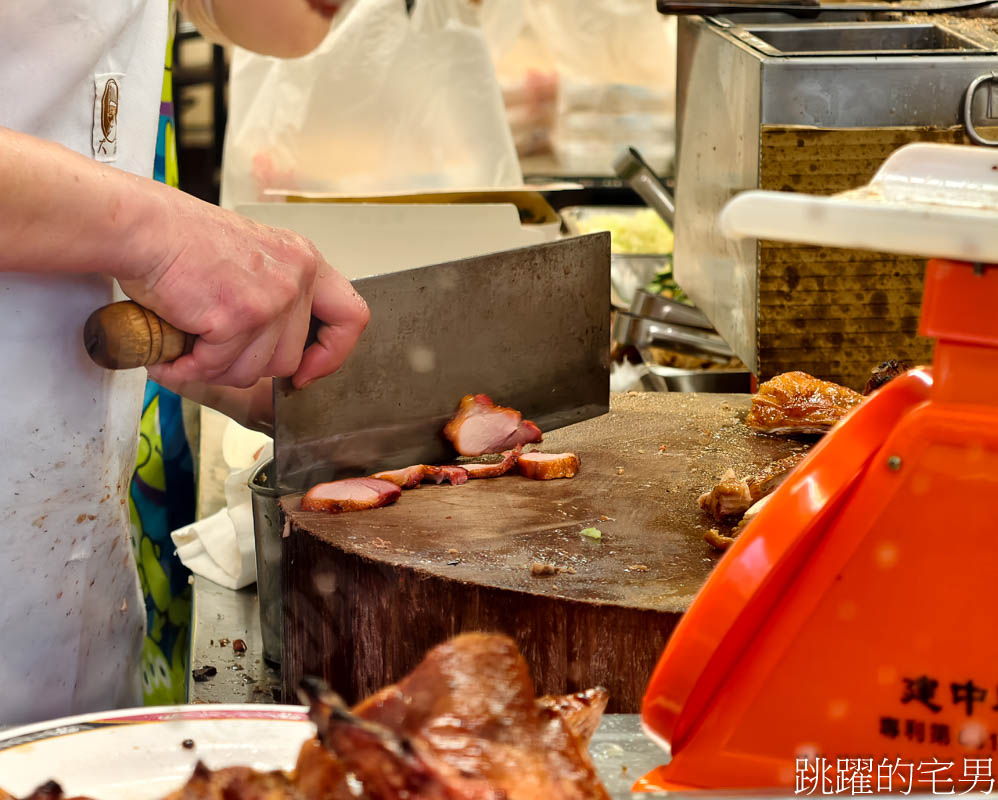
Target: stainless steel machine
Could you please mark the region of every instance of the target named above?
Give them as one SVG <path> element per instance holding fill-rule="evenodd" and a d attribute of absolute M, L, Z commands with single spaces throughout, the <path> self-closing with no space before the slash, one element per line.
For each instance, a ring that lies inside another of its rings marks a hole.
<path fill-rule="evenodd" d="M 752 240 L 732 243 L 718 231 L 717 216 L 727 201 L 740 191 L 756 188 L 830 194 L 865 184 L 894 149 L 916 140 L 965 143 L 988 140 L 987 126 L 998 125 L 994 70 L 998 70 L 998 39 L 986 21 L 891 13 L 888 6 L 884 13 L 818 14 L 812 21 L 774 11 L 712 17 L 684 16 L 679 19 L 677 116 L 678 144 L 675 275 L 678 282 L 750 369 L 762 378 L 797 368 L 828 379 L 855 385 L 874 363 L 887 358 L 926 361 L 932 345 L 916 335 L 924 262 L 900 256 L 828 250 Z"/>

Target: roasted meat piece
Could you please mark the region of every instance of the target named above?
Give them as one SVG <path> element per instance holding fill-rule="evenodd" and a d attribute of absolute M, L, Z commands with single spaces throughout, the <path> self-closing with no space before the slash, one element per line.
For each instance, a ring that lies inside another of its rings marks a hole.
<path fill-rule="evenodd" d="M 536 700 L 539 707 L 552 710 L 560 714 L 571 731 L 583 745 L 588 746 L 599 725 L 609 699 L 609 693 L 603 687 L 596 687 L 588 690 L 566 695 L 547 695 Z"/>
<path fill-rule="evenodd" d="M 725 551 L 762 507 L 766 499 L 784 482 L 794 469 L 807 455 L 806 450 L 773 462 L 757 474 L 739 480 L 734 470 L 729 469 L 714 488 L 697 499 L 701 508 L 711 514 L 714 520 L 731 526 L 738 522 L 734 529 L 726 533 L 717 528 L 711 528 L 703 535 L 706 542 L 716 549 Z"/>
<path fill-rule="evenodd" d="M 517 445 L 514 449 L 504 452 L 501 460 L 493 462 L 473 463 L 465 463 L 460 466 L 466 470 L 470 479 L 494 478 L 499 477 L 507 473 L 516 465 L 523 446 Z"/>
<path fill-rule="evenodd" d="M 895 360 L 888 360 L 879 364 L 872 370 L 871 375 L 866 384 L 863 394 L 868 395 L 874 391 L 910 369 L 906 363 Z"/>
<path fill-rule="evenodd" d="M 301 800 L 356 800 L 346 781 L 346 773 L 343 764 L 315 737 L 304 743 L 298 757 L 295 769 L 290 779 Z"/>
<path fill-rule="evenodd" d="M 391 482 L 403 489 L 409 489 L 417 487 L 421 482 L 431 481 L 437 484 L 448 482 L 452 485 L 460 485 L 466 483 L 469 477 L 489 477 L 482 475 L 471 475 L 467 466 L 453 466 L 414 465 L 404 468 L 376 473 L 369 477 L 378 480 L 382 480 Z"/>
<path fill-rule="evenodd" d="M 733 469 L 727 470 L 718 483 L 711 491 L 699 496 L 698 501 L 701 508 L 709 513 L 718 522 L 731 521 L 741 518 L 752 505 L 773 492 L 782 484 L 793 470 L 806 457 L 807 452 L 803 451 L 773 462 L 756 474 L 739 480 Z"/>
<path fill-rule="evenodd" d="M 699 507 L 709 513 L 717 522 L 740 517 L 752 504 L 751 496 L 747 480 L 739 479 L 733 469 L 728 469 L 721 477 L 716 486 L 710 491 L 701 495 L 698 499 Z"/>
<path fill-rule="evenodd" d="M 53 780 L 49 780 L 39 786 L 30 794 L 26 796 L 23 800 L 90 800 L 81 796 L 66 798 L 63 790 L 60 784 Z M 16 800 L 13 796 L 1 789 L 0 790 L 0 800 Z"/>
<path fill-rule="evenodd" d="M 552 454 L 536 452 L 529 452 L 520 456 L 517 463 L 520 473 L 526 477 L 537 480 L 548 480 L 562 478 L 571 478 L 576 475 L 580 466 L 580 459 L 575 453 Z"/>
<path fill-rule="evenodd" d="M 775 491 L 787 478 L 797 465 L 801 463 L 807 455 L 807 451 L 802 451 L 785 457 L 769 464 L 760 472 L 745 479 L 749 490 L 751 500 L 753 504 Z"/>
<path fill-rule="evenodd" d="M 426 475 L 428 469 L 437 469 L 424 465 L 413 465 L 399 469 L 379 472 L 369 476 L 376 480 L 381 480 L 390 482 L 398 486 L 403 489 L 409 489 L 414 488 L 420 484 Z"/>
<path fill-rule="evenodd" d="M 423 479 L 432 480 L 435 484 L 440 484 L 446 481 L 453 485 L 461 485 L 467 482 L 470 477 L 468 471 L 464 467 L 451 465 L 446 466 L 428 467 Z"/>
<path fill-rule="evenodd" d="M 820 380 L 802 372 L 790 372 L 777 376 L 761 385 L 753 400 L 745 423 L 755 431 L 774 434 L 815 433 L 824 433 L 862 402 L 863 396 L 852 390 L 834 383 Z"/>
<path fill-rule="evenodd" d="M 718 550 L 725 550 L 735 541 L 735 537 L 723 533 L 717 528 L 711 528 L 704 534 L 704 540 L 711 546 Z"/>
<path fill-rule="evenodd" d="M 319 740 L 363 786 L 363 796 L 369 800 L 397 800 L 401 798 L 418 798 L 422 800 L 502 800 L 502 795 L 484 779 L 463 773 L 435 756 L 424 741 L 401 736 L 385 726 L 365 720 L 348 711 L 337 695 L 321 691 L 311 694 L 313 717 L 317 724 Z"/>
<path fill-rule="evenodd" d="M 461 456 L 475 456 L 506 451 L 518 445 L 540 442 L 543 438 L 540 429 L 531 421 L 522 419 L 521 413 L 513 409 L 495 405 L 489 396 L 482 394 L 466 396 L 461 400 L 458 412 L 444 428 L 444 434 Z"/>
<path fill-rule="evenodd" d="M 739 479 L 733 469 L 728 469 L 721 477 L 712 490 L 699 496 L 698 503 L 701 508 L 706 511 L 717 521 L 724 521 L 728 519 L 740 517 L 751 505 L 751 497 L 747 483 L 744 479 Z"/>
<path fill-rule="evenodd" d="M 306 511 L 320 511 L 332 513 L 340 513 L 364 510 L 381 507 L 395 502 L 401 494 L 401 487 L 389 481 L 370 478 L 350 478 L 316 485 L 306 493 L 301 502 L 301 510 Z"/>
<path fill-rule="evenodd" d="M 259 772 L 248 767 L 233 767 L 212 771 L 199 761 L 195 767 L 193 774 L 184 787 L 168 796 L 164 800 L 300 800 L 287 775 L 282 772 Z"/>
<path fill-rule="evenodd" d="M 516 800 L 608 799 L 582 742 L 560 712 L 537 704 L 526 664 L 512 639 L 492 634 L 464 634 L 433 649 L 409 676 L 371 696 L 346 716 L 333 695 L 311 687 L 307 696 L 321 739 L 368 789 L 388 786 L 420 782 L 419 797 L 503 797 Z M 371 727 L 360 726 L 357 719 L 375 724 Z M 445 785 L 431 790 L 435 781 Z"/>
<path fill-rule="evenodd" d="M 587 745 L 608 699 L 603 688 L 567 696 L 536 699 L 526 664 L 512 640 L 500 635 L 465 634 L 433 649 L 411 674 L 350 710 L 318 680 L 304 680 L 301 698 L 308 703 L 318 736 L 304 743 L 293 772 L 259 772 L 247 767 L 233 767 L 212 771 L 199 762 L 187 783 L 164 800 L 519 800 L 610 800 L 588 756 Z M 36 790 L 30 800 L 63 800 L 61 788 L 52 781 Z M 0 791 L 0 800 L 14 799 Z"/>

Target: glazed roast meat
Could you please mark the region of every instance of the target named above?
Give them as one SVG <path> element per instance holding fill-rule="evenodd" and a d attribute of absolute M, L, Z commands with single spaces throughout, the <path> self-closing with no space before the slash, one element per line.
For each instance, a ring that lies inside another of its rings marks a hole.
<path fill-rule="evenodd" d="M 352 478 L 315 485 L 302 498 L 301 505 L 302 511 L 319 511 L 331 513 L 340 513 L 364 510 L 381 507 L 395 502 L 401 494 L 400 486 L 390 481 L 371 478 Z"/>
<path fill-rule="evenodd" d="M 753 396 L 751 407 L 746 419 L 746 425 L 758 432 L 774 434 L 825 433 L 864 400 L 862 395 L 850 389 L 831 382 L 821 380 L 802 372 L 789 372 L 777 376 L 759 386 L 758 393 Z"/>
<path fill-rule="evenodd" d="M 470 479 L 477 479 L 501 477 L 511 470 L 517 463 L 522 451 L 522 445 L 517 445 L 514 449 L 503 452 L 501 460 L 493 462 L 465 463 L 460 466 L 467 472 Z"/>
<path fill-rule="evenodd" d="M 806 450 L 772 462 L 758 473 L 739 479 L 733 469 L 728 469 L 711 491 L 705 493 L 697 499 L 701 508 L 711 514 L 715 521 L 736 521 L 742 517 L 752 505 L 770 494 L 783 483 L 796 466 L 807 456 Z"/>
<path fill-rule="evenodd" d="M 588 743 L 607 703 L 607 692 L 599 688 L 571 695 L 536 698 L 527 665 L 512 640 L 499 634 L 463 634 L 434 648 L 410 674 L 349 710 L 338 696 L 316 680 L 304 680 L 300 692 L 318 734 L 304 743 L 293 772 L 261 772 L 243 766 L 212 770 L 199 763 L 187 783 L 164 800 L 480 800 L 610 800 L 588 755 Z M 31 794 L 31 800 L 63 800 L 62 788 L 50 781 Z M 0 800 L 14 800 L 1 790 Z"/>
<path fill-rule="evenodd" d="M 491 453 L 501 453 L 514 447 L 542 441 L 542 433 L 536 424 L 528 420 L 523 420 L 520 412 L 514 409 L 495 405 L 489 396 L 482 394 L 463 396 L 457 412 L 444 428 L 444 435 L 451 442 L 458 453 L 463 456 L 476 456 Z"/>
<path fill-rule="evenodd" d="M 588 745 L 597 729 L 609 699 L 609 693 L 603 687 L 596 687 L 588 690 L 567 695 L 547 695 L 537 700 L 538 705 L 543 708 L 550 709 L 561 715 L 571 731 L 583 744 Z"/>
<path fill-rule="evenodd" d="M 576 735 L 560 709 L 537 701 L 526 663 L 510 638 L 491 634 L 464 634 L 431 650 L 411 674 L 357 705 L 352 714 L 404 738 L 437 776 L 458 775 L 464 780 L 454 785 L 460 796 L 479 796 L 480 780 L 511 800 L 567 800 L 571 798 L 608 798 L 587 753 L 586 744 Z M 310 700 L 320 737 L 366 786 L 363 767 L 355 762 L 359 755 L 346 753 L 340 749 L 360 742 L 341 737 L 331 744 L 322 731 L 350 726 L 328 701 L 328 693 L 312 692 Z"/>
<path fill-rule="evenodd" d="M 563 478 L 573 478 L 577 473 L 581 463 L 579 457 L 573 453 L 563 453 L 555 454 L 535 452 L 524 453 L 518 460 L 518 467 L 522 476 L 536 480 L 549 480 Z"/>

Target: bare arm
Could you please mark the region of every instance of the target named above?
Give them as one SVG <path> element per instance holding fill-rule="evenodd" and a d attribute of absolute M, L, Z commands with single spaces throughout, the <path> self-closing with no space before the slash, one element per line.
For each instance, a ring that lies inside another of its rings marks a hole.
<path fill-rule="evenodd" d="M 0 265 L 0 271 L 57 274 L 99 273 L 117 279 L 126 293 L 180 329 L 198 335 L 192 354 L 149 370 L 152 378 L 168 386 L 211 384 L 247 388 L 270 376 L 291 376 L 297 388 L 336 370 L 345 360 L 367 322 L 368 308 L 346 280 L 328 265 L 310 242 L 296 234 L 263 226 L 158 183 L 92 161 L 57 145 L 0 127 Z M 317 341 L 302 354 L 312 314 L 322 322 Z"/>
<path fill-rule="evenodd" d="M 206 38 L 225 43 L 232 43 L 261 54 L 285 58 L 304 56 L 318 46 L 329 31 L 331 17 L 339 5 L 331 0 L 179 0 L 179 8 L 198 28 Z"/>

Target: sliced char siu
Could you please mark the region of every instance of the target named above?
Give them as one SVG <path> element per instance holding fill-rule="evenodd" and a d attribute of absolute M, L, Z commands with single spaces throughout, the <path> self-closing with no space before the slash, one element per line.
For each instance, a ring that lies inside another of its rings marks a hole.
<path fill-rule="evenodd" d="M 301 502 L 301 510 L 306 511 L 320 511 L 332 513 L 340 513 L 365 510 L 385 506 L 395 502 L 401 494 L 401 487 L 389 481 L 372 478 L 351 478 L 316 485 L 306 493 Z"/>
<path fill-rule="evenodd" d="M 409 489 L 418 486 L 424 478 L 428 469 L 434 469 L 423 465 L 413 465 L 404 468 L 376 473 L 370 476 L 372 479 L 388 481 L 398 486 L 403 489 Z"/>
<path fill-rule="evenodd" d="M 470 479 L 494 478 L 499 477 L 507 473 L 515 466 L 522 451 L 522 447 L 518 445 L 514 449 L 504 452 L 500 461 L 489 463 L 467 463 L 460 466 L 467 472 Z"/>
<path fill-rule="evenodd" d="M 388 481 L 404 489 L 416 488 L 421 482 L 431 481 L 439 485 L 445 481 L 453 485 L 460 485 L 467 482 L 469 475 L 463 467 L 453 466 L 412 465 L 404 468 L 376 473 L 369 477 L 373 479 Z"/>
<path fill-rule="evenodd" d="M 432 480 L 435 484 L 440 484 L 446 481 L 455 486 L 465 484 L 470 477 L 468 472 L 464 467 L 451 465 L 436 467 L 428 467 L 434 472 L 425 474 L 425 479 Z"/>
<path fill-rule="evenodd" d="M 514 409 L 495 405 L 486 394 L 466 395 L 461 401 L 458 412 L 444 428 L 444 434 L 452 443 L 461 456 L 475 456 L 491 453 L 500 453 L 520 445 L 539 442 L 543 439 L 540 429 L 531 421 L 522 419 L 522 415 Z"/>
<path fill-rule="evenodd" d="M 547 480 L 574 477 L 580 466 L 580 459 L 575 453 L 565 453 L 555 454 L 535 452 L 523 453 L 518 459 L 517 463 L 520 473 L 526 477 L 536 480 Z"/>

